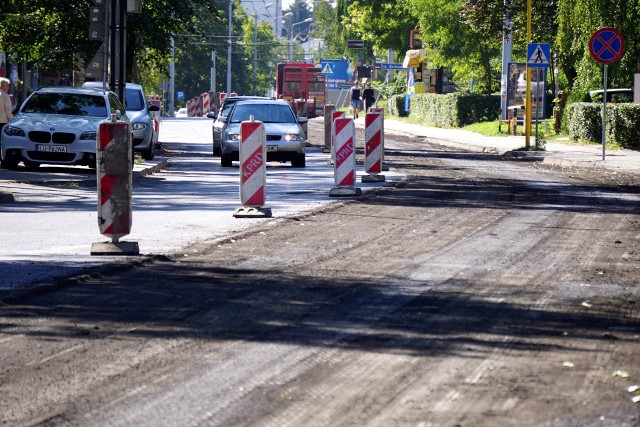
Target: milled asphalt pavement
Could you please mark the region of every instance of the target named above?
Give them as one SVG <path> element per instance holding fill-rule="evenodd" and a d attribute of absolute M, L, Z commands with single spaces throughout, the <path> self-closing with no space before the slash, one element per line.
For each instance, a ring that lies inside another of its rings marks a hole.
<path fill-rule="evenodd" d="M 535 159 L 547 164 L 551 164 L 563 167 L 602 168 L 619 172 L 640 174 L 640 151 L 624 149 L 614 150 L 606 149 L 604 161 L 602 160 L 602 145 L 587 145 L 572 143 L 546 142 L 546 151 L 523 151 L 526 142 L 524 136 L 511 136 L 489 137 L 462 129 L 435 128 L 391 119 L 384 119 L 385 132 L 405 135 L 413 137 L 424 138 L 429 142 L 457 149 L 476 152 L 484 152 L 507 157 L 526 157 Z M 165 167 L 167 160 L 159 157 L 157 159 L 134 165 L 134 179 L 151 174 Z M 3 170 L 1 179 L 7 181 L 25 181 L 25 172 Z M 0 191 L 0 203 L 14 202 L 14 196 L 10 193 Z M 355 122 L 357 127 L 364 127 L 364 113 Z M 86 178 L 81 182 L 86 185 L 95 185 L 95 178 Z M 535 139 L 533 134 L 530 139 L 531 146 L 535 146 Z M 51 185 L 51 179 L 46 181 Z"/>
<path fill-rule="evenodd" d="M 538 159 L 544 163 L 565 167 L 600 168 L 622 172 L 640 174 L 640 151 L 625 149 L 614 150 L 606 149 L 604 162 L 602 156 L 602 146 L 599 144 L 587 145 L 568 142 L 547 142 L 545 151 L 522 151 L 526 145 L 525 136 L 507 136 L 489 137 L 462 129 L 453 129 L 437 128 L 414 124 L 396 120 L 384 119 L 385 132 L 401 133 L 415 137 L 422 137 L 430 142 L 458 149 L 479 152 L 485 152 L 508 157 L 532 157 Z M 535 138 L 532 134 L 530 138 L 530 145 L 535 147 Z M 364 125 L 364 120 L 361 116 L 355 123 Z"/>

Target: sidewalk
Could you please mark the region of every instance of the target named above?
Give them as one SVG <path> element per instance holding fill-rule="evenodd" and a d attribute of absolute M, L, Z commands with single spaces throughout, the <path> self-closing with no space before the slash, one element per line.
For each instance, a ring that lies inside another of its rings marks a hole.
<path fill-rule="evenodd" d="M 607 150 L 605 154 L 605 161 L 602 160 L 602 145 L 585 145 L 568 143 L 547 142 L 545 151 L 530 152 L 518 151 L 525 147 L 525 136 L 489 137 L 462 129 L 447 129 L 424 126 L 391 119 L 384 119 L 385 132 L 425 138 L 430 142 L 445 146 L 478 152 L 484 152 L 511 157 L 523 157 L 538 158 L 544 163 L 566 167 L 601 168 L 640 175 L 640 151 L 624 149 L 618 150 Z M 355 121 L 357 126 L 364 127 L 364 114 Z M 535 145 L 535 139 L 532 135 L 530 143 Z"/>

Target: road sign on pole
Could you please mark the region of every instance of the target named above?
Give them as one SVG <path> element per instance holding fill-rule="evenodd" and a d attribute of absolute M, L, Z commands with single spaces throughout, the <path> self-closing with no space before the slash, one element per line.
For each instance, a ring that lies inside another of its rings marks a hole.
<path fill-rule="evenodd" d="M 381 70 L 400 70 L 404 69 L 403 64 L 401 63 L 385 63 L 383 62 L 379 64 Z"/>
<path fill-rule="evenodd" d="M 607 77 L 608 65 L 619 60 L 624 54 L 625 43 L 622 34 L 616 29 L 608 27 L 604 27 L 594 32 L 590 39 L 589 44 L 590 53 L 594 59 L 604 65 L 603 76 L 603 101 L 602 124 L 602 160 L 605 161 L 606 124 L 607 110 Z"/>
<path fill-rule="evenodd" d="M 364 49 L 364 41 L 362 40 L 348 40 L 347 43 L 347 48 L 352 49 Z"/>
<path fill-rule="evenodd" d="M 595 60 L 603 64 L 610 64 L 619 60 L 624 54 L 625 43 L 622 34 L 616 29 L 608 27 L 604 27 L 594 32 L 589 42 L 590 53 Z"/>
<path fill-rule="evenodd" d="M 545 68 L 550 66 L 550 44 L 533 43 L 529 43 L 527 53 L 527 66 L 532 67 L 541 67 Z"/>

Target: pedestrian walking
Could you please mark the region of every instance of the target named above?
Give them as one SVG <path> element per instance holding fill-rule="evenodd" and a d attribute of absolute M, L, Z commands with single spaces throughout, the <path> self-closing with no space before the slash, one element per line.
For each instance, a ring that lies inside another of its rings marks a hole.
<path fill-rule="evenodd" d="M 365 88 L 363 92 L 363 96 L 365 107 L 365 112 L 368 112 L 370 108 L 374 105 L 375 101 L 375 94 L 373 89 L 371 83 L 367 82 L 365 85 Z"/>
<path fill-rule="evenodd" d="M 12 104 L 11 99 L 8 93 L 10 83 L 9 79 L 0 76 L 0 133 L 5 125 L 13 118 L 12 109 Z"/>
<path fill-rule="evenodd" d="M 361 94 L 362 90 L 361 90 L 359 81 L 356 80 L 354 85 L 351 89 L 351 106 L 353 110 L 354 118 L 357 119 L 358 117 L 358 113 L 360 109 Z"/>

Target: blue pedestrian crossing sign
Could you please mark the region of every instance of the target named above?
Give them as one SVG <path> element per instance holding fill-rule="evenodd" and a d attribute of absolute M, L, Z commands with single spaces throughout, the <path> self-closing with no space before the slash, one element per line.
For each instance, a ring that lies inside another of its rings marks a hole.
<path fill-rule="evenodd" d="M 532 67 L 537 67 L 546 68 L 550 66 L 550 44 L 530 43 L 527 50 L 527 66 Z"/>

